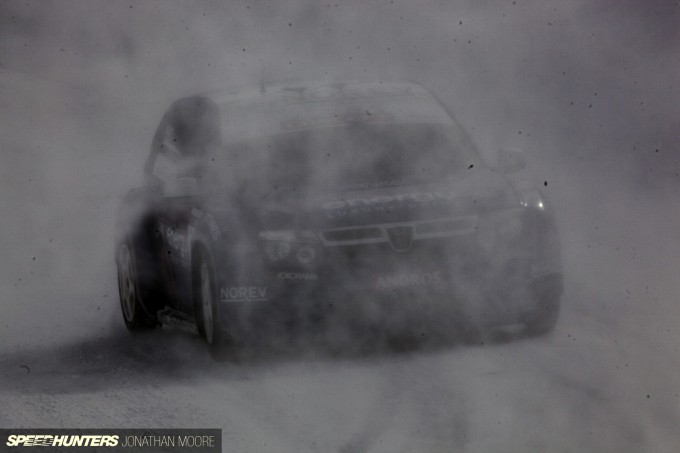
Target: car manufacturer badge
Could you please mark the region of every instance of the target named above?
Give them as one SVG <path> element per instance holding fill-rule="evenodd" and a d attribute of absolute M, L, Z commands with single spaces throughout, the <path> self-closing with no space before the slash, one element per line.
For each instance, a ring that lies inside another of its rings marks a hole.
<path fill-rule="evenodd" d="M 413 228 L 410 226 L 397 226 L 395 227 L 390 227 L 386 229 L 387 234 L 391 244 L 394 250 L 400 252 L 405 252 L 410 250 L 412 244 L 413 236 Z"/>

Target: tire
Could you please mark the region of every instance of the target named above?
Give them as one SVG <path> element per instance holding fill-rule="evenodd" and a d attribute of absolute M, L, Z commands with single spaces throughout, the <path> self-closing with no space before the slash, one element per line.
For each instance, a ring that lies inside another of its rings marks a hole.
<path fill-rule="evenodd" d="M 129 243 L 125 242 L 118 247 L 117 256 L 117 270 L 119 293 L 119 298 L 124 322 L 128 330 L 132 332 L 143 331 L 152 329 L 157 326 L 157 321 L 148 315 L 145 310 L 140 299 L 139 283 L 139 279 L 133 250 Z"/>
<path fill-rule="evenodd" d="M 193 282 L 194 304 L 199 332 L 206 342 L 211 356 L 218 361 L 223 361 L 229 358 L 232 348 L 232 342 L 222 328 L 219 322 L 219 314 L 216 297 L 216 291 L 213 267 L 206 252 L 198 249 L 193 265 Z"/>

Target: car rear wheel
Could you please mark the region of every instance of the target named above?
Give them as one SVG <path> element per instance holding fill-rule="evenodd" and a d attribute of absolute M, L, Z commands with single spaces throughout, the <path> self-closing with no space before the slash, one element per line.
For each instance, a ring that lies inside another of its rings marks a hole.
<path fill-rule="evenodd" d="M 132 249 L 127 242 L 119 246 L 117 257 L 117 268 L 119 292 L 120 303 L 124 321 L 127 328 L 131 331 L 138 331 L 153 329 L 157 324 L 145 311 L 140 300 L 138 276 L 134 256 Z"/>
<path fill-rule="evenodd" d="M 200 334 L 203 336 L 208 346 L 211 355 L 216 361 L 228 360 L 231 343 L 228 336 L 223 330 L 219 322 L 219 316 L 216 298 L 215 283 L 213 270 L 210 262 L 205 252 L 199 251 L 193 267 L 194 280 L 194 301 L 196 312 L 196 318 Z"/>

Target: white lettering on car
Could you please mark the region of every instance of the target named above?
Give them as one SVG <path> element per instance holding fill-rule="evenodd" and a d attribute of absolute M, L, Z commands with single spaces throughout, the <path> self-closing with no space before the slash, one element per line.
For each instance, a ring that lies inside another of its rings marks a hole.
<path fill-rule="evenodd" d="M 435 285 L 442 282 L 441 272 L 437 271 L 432 273 L 394 274 L 379 276 L 375 285 L 377 289 L 387 289 L 405 287 L 414 287 Z"/>
<path fill-rule="evenodd" d="M 205 214 L 203 218 L 209 228 L 212 239 L 216 241 L 220 236 L 221 234 L 219 227 L 217 223 L 212 215 L 208 213 L 209 214 Z"/>
<path fill-rule="evenodd" d="M 283 280 L 318 280 L 318 275 L 315 273 L 307 273 L 299 272 L 301 273 L 291 272 L 277 272 L 277 278 Z"/>
<path fill-rule="evenodd" d="M 236 287 L 220 287 L 220 300 L 227 302 L 245 302 L 264 301 L 268 300 L 267 295 L 267 287 L 247 286 L 240 286 Z"/>
<path fill-rule="evenodd" d="M 189 248 L 188 243 L 187 236 L 184 232 L 176 230 L 168 225 L 164 230 L 166 240 L 169 246 L 169 247 L 173 249 L 179 253 L 182 259 L 187 259 L 189 255 Z"/>
<path fill-rule="evenodd" d="M 398 202 L 432 203 L 439 200 L 450 201 L 456 197 L 455 193 L 451 192 L 438 192 L 424 192 L 390 195 L 376 196 L 368 198 L 360 198 L 325 202 L 321 205 L 324 209 L 331 210 L 347 207 L 353 207 L 370 206 Z"/>

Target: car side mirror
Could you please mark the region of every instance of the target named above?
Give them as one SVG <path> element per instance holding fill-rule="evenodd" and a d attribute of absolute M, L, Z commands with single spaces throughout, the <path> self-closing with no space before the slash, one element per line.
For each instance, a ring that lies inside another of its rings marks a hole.
<path fill-rule="evenodd" d="M 177 177 L 166 182 L 163 186 L 163 196 L 172 198 L 179 197 L 185 197 L 196 196 L 198 193 L 198 184 L 196 178 L 190 177 Z"/>
<path fill-rule="evenodd" d="M 499 150 L 496 168 L 500 171 L 507 174 L 514 173 L 524 170 L 527 166 L 525 158 L 521 150 L 517 148 L 503 148 Z"/>

